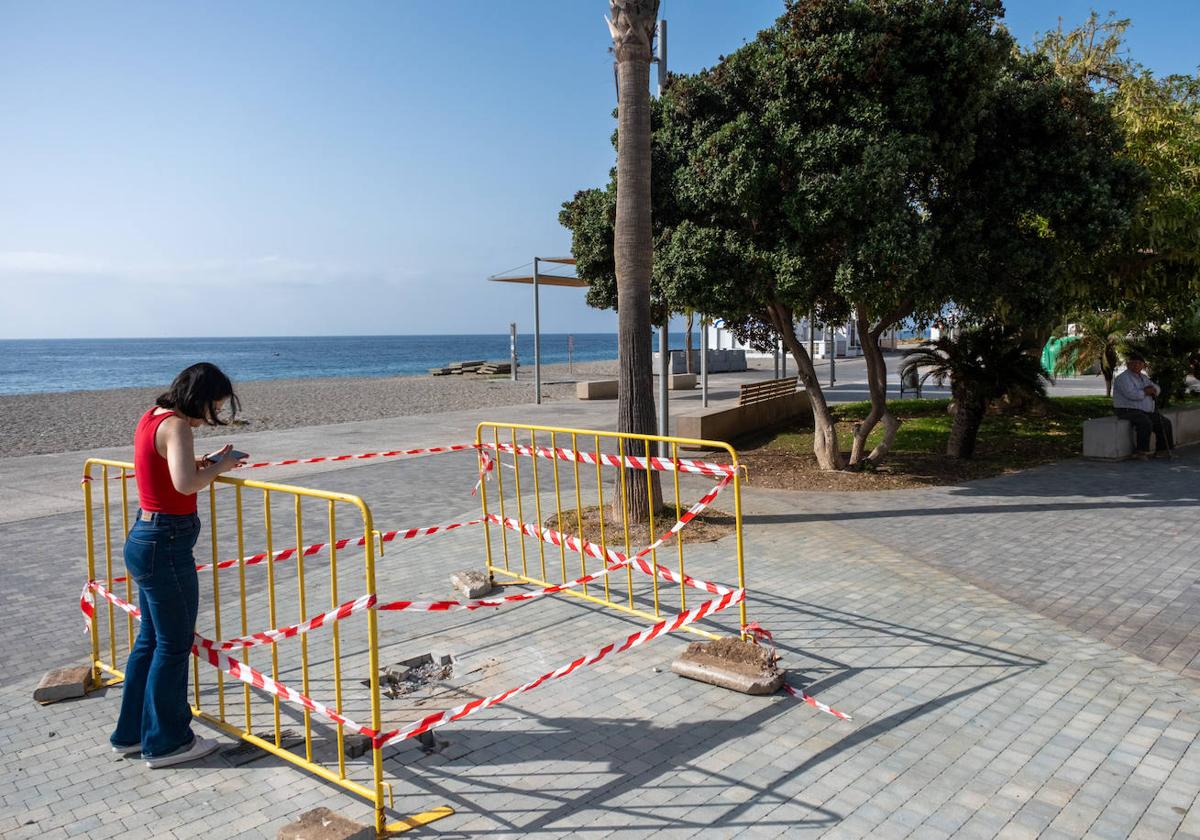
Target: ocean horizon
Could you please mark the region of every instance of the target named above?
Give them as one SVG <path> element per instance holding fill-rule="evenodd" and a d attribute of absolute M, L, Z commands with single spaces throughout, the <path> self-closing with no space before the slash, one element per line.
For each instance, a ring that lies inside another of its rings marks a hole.
<path fill-rule="evenodd" d="M 218 364 L 235 382 L 244 381 L 330 377 L 378 377 L 426 375 L 429 369 L 451 362 L 476 359 L 508 361 L 511 342 L 507 334 L 465 335 L 176 338 L 36 339 L 0 339 L 0 395 L 10 395 L 167 385 L 181 369 L 200 360 Z M 568 339 L 573 337 L 573 361 L 615 360 L 618 351 L 616 333 L 543 333 L 541 343 L 543 365 L 568 362 Z M 518 363 L 531 371 L 533 363 L 533 335 L 518 335 Z M 684 336 L 676 331 L 670 336 L 672 348 L 683 346 Z"/>

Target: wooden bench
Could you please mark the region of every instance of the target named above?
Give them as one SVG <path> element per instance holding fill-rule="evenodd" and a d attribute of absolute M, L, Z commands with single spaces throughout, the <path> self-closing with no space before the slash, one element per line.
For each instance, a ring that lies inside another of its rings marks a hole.
<path fill-rule="evenodd" d="M 811 411 L 811 401 L 806 391 L 797 389 L 797 378 L 791 378 L 758 382 L 740 386 L 738 404 L 734 406 L 708 408 L 675 417 L 675 433 L 681 437 L 721 441 L 728 441 L 745 434 L 782 425 Z"/>
<path fill-rule="evenodd" d="M 791 395 L 797 391 L 798 378 L 794 377 L 744 384 L 739 387 L 738 407 L 742 407 Z"/>

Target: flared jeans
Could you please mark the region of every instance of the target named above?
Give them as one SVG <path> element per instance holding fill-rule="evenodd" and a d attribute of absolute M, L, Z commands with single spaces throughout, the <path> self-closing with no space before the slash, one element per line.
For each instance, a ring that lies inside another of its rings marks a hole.
<path fill-rule="evenodd" d="M 109 741 L 118 748 L 140 744 L 143 757 L 164 756 L 188 745 L 193 741 L 190 706 L 187 698 L 188 668 L 198 610 L 198 581 L 193 553 L 201 525 L 198 516 L 155 513 L 145 522 L 141 512 L 127 538 L 123 554 L 127 571 L 137 586 L 141 614 L 140 629 L 126 665 L 120 716 Z"/>

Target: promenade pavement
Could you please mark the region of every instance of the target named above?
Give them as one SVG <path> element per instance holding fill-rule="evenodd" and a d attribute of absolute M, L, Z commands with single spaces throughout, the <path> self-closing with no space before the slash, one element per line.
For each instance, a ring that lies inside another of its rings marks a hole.
<path fill-rule="evenodd" d="M 440 730 L 449 748 L 428 756 L 408 742 L 386 753 L 397 817 L 447 803 L 457 812 L 413 836 L 502 837 L 892 837 L 1200 838 L 1200 683 L 1196 683 L 1197 522 L 1200 452 L 1194 447 L 1173 462 L 1109 465 L 1069 462 L 958 487 L 857 494 L 788 493 L 747 489 L 745 495 L 749 616 L 773 631 L 793 683 L 855 718 L 840 722 L 786 696 L 751 698 L 675 677 L 668 663 L 690 637 L 662 638 Z M 0 524 L 0 608 L 5 628 L 0 691 L 0 836 L 273 837 L 280 825 L 319 804 L 367 821 L 365 803 L 271 756 L 236 767 L 220 754 L 172 771 L 150 771 L 137 761 L 114 760 L 106 745 L 121 693 L 118 686 L 78 700 L 40 708 L 29 698 L 43 670 L 87 659 L 77 602 L 84 575 L 78 500 L 73 510 L 18 517 Z M 571 599 L 555 598 L 490 613 L 380 614 L 385 663 L 431 649 L 456 655 L 454 677 L 387 707 L 389 724 L 519 684 L 645 623 Z M 279 468 L 273 478 L 363 495 L 383 528 L 440 523 L 477 511 L 470 454 L 385 463 Z M 300 455 L 449 442 L 475 423 L 465 414 L 261 434 L 256 453 Z M 387 597 L 446 597 L 449 571 L 481 565 L 482 534 L 467 529 L 390 547 L 380 565 L 380 591 Z M 598 407 L 560 405 L 492 412 L 510 417 L 597 426 Z M 730 541 L 688 547 L 689 571 L 731 581 Z M 36 484 L 51 499 L 77 497 L 79 453 L 75 453 L 70 488 Z M 737 627 L 732 609 L 708 625 L 727 632 Z M 347 627 L 347 661 L 363 658 Z M 313 636 L 312 649 L 327 658 L 328 636 Z M 205 603 L 199 628 L 212 632 L 213 610 Z M 10 489 L 13 465 L 0 461 L 0 480 Z M 684 489 L 694 499 L 707 484 L 691 479 Z M 298 655 L 294 639 L 279 646 L 284 659 Z M 288 709 L 284 724 L 300 730 L 302 719 Z M 201 676 L 210 708 L 212 676 Z"/>

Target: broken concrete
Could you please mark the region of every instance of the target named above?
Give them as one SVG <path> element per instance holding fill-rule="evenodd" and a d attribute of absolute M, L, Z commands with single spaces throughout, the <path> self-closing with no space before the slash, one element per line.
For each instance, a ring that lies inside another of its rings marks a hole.
<path fill-rule="evenodd" d="M 52 670 L 44 675 L 34 692 L 34 700 L 43 704 L 55 703 L 62 700 L 83 697 L 91 685 L 92 669 L 88 666 L 78 666 Z"/>
<path fill-rule="evenodd" d="M 358 734 L 345 736 L 345 753 L 348 758 L 358 758 L 364 755 L 373 748 L 371 739 L 364 735 Z"/>
<path fill-rule="evenodd" d="M 280 829 L 277 835 L 277 840 L 374 840 L 376 836 L 374 827 L 362 824 L 342 816 L 324 807 L 320 807 L 305 813 L 296 821 Z"/>
<path fill-rule="evenodd" d="M 495 588 L 489 574 L 473 570 L 464 570 L 453 573 L 450 578 L 451 586 L 466 599 L 476 599 L 484 597 L 490 593 Z"/>
<path fill-rule="evenodd" d="M 672 671 L 685 677 L 751 695 L 767 695 L 778 691 L 783 684 L 784 674 L 778 667 L 778 657 L 774 652 L 749 642 L 733 637 L 707 642 L 694 642 L 671 664 Z"/>

